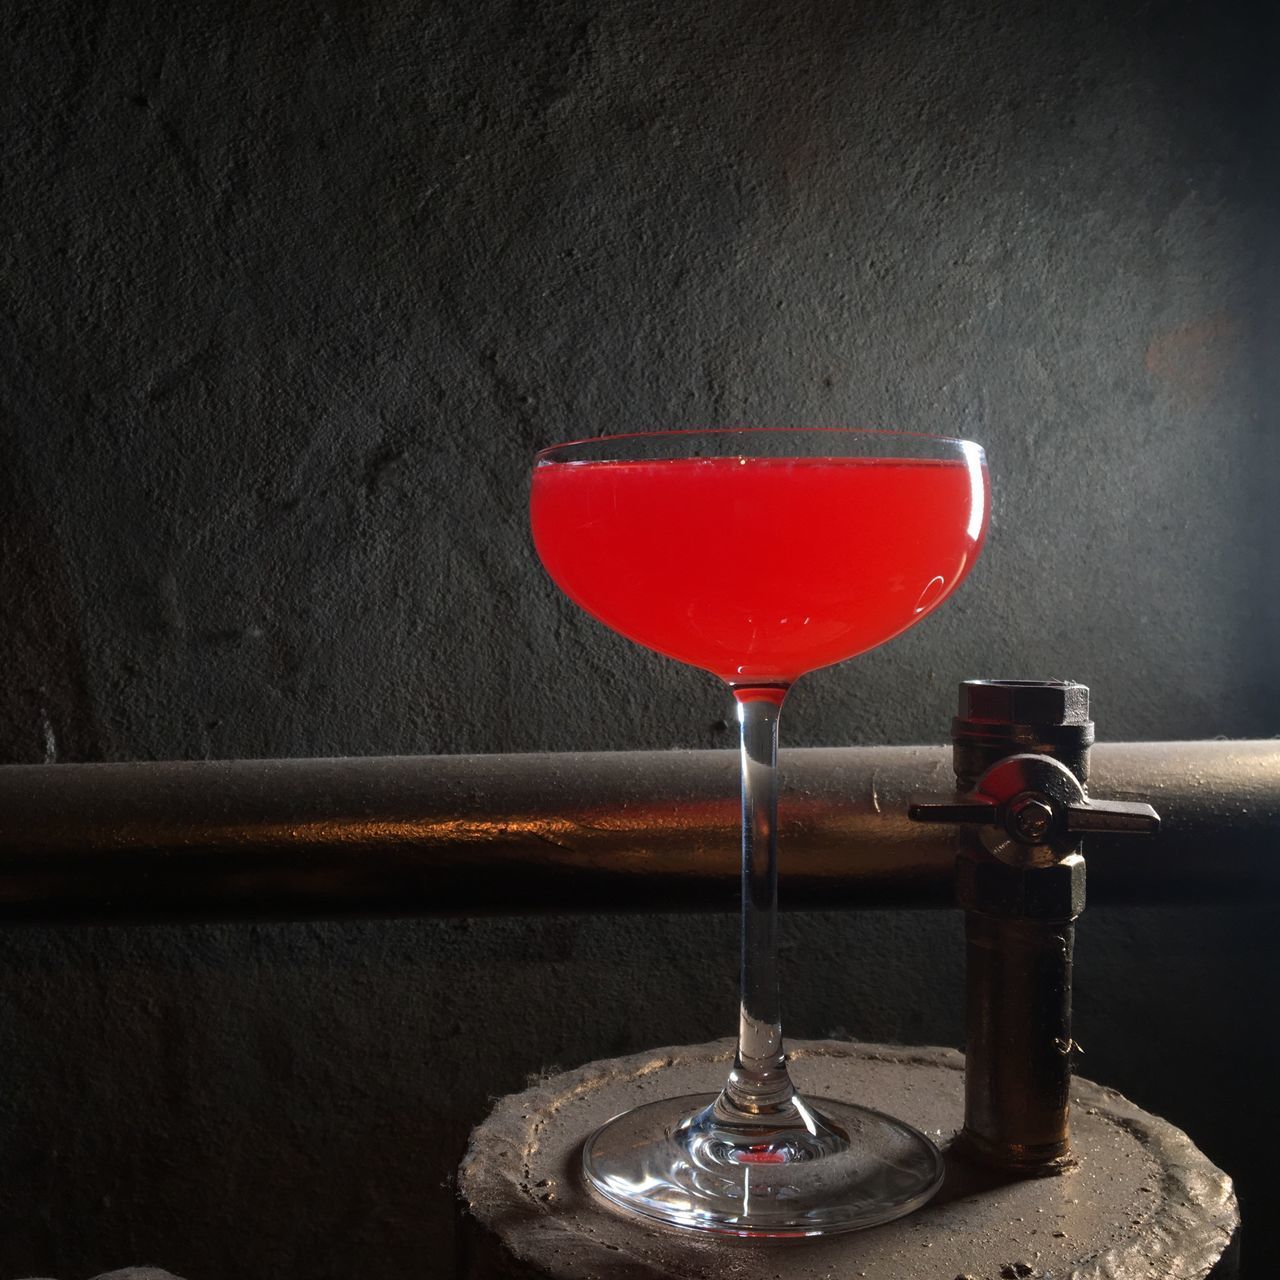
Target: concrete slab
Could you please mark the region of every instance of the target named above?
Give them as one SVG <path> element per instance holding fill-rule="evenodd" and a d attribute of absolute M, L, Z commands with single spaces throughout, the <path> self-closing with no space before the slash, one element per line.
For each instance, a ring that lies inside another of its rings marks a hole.
<path fill-rule="evenodd" d="M 1127 1276 L 1185 1280 L 1234 1275 L 1239 1216 L 1230 1179 L 1207 1160 L 1182 1132 L 1100 1085 L 1078 1079 L 1073 1097 L 1073 1135 L 1080 1166 L 1060 1177 L 1004 1184 L 950 1159 L 944 1188 L 929 1206 L 904 1220 L 866 1232 L 793 1242 L 763 1243 L 700 1237 L 619 1215 L 588 1193 L 579 1169 L 581 1142 L 595 1127 L 626 1108 L 661 1097 L 714 1090 L 722 1083 L 734 1046 L 728 1040 L 601 1061 L 545 1079 L 500 1101 L 473 1134 L 459 1177 L 464 1242 L 459 1273 L 466 1280 L 711 1280 L 912 1280 L 1015 1280 L 1024 1277 L 1118 1280 Z M 954 1050 L 812 1041 L 790 1045 L 793 1074 L 802 1092 L 865 1103 L 909 1120 L 945 1147 L 962 1121 L 963 1056 Z"/>

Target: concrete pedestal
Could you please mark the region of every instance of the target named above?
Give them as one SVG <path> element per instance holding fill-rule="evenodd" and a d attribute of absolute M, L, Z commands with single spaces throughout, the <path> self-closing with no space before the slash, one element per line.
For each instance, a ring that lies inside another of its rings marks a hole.
<path fill-rule="evenodd" d="M 597 1126 L 624 1109 L 660 1097 L 719 1089 L 733 1051 L 725 1040 L 601 1061 L 548 1079 L 500 1101 L 474 1133 L 460 1172 L 462 1248 L 459 1275 L 466 1280 L 707 1280 L 911 1280 L 1016 1280 L 1020 1277 L 1168 1280 L 1234 1277 L 1239 1216 L 1230 1181 L 1176 1129 L 1109 1090 L 1079 1079 L 1073 1096 L 1073 1138 L 1080 1166 L 1060 1177 L 1005 1183 L 949 1159 L 946 1182 L 935 1200 L 911 1217 L 869 1231 L 826 1238 L 764 1243 L 705 1237 L 645 1223 L 608 1208 L 587 1192 L 579 1167 L 581 1142 Z M 871 1046 L 834 1042 L 792 1042 L 792 1074 L 803 1093 L 862 1102 L 906 1119 L 946 1146 L 962 1120 L 963 1056 L 952 1049 Z"/>

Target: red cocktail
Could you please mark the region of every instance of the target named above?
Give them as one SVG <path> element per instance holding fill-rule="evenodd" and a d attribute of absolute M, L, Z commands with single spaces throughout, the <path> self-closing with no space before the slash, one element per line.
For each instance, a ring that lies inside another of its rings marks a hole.
<path fill-rule="evenodd" d="M 892 638 L 938 606 L 964 578 L 980 550 L 988 520 L 988 482 L 982 450 L 969 442 L 903 434 L 836 430 L 729 430 L 602 438 L 561 446 L 538 454 L 532 485 L 531 520 L 539 556 L 556 583 L 585 610 L 629 639 L 723 678 L 735 695 L 741 732 L 743 838 L 741 995 L 737 1055 L 721 1094 L 649 1102 L 608 1122 L 584 1145 L 583 1171 L 594 1190 L 624 1209 L 670 1224 L 733 1235 L 788 1237 L 851 1230 L 889 1220 L 924 1204 L 942 1180 L 942 1158 L 928 1139 L 897 1119 L 843 1100 L 801 1098 L 790 1081 L 782 1040 L 776 950 L 776 757 L 778 715 L 789 685 L 807 671 L 841 661 Z"/>
<path fill-rule="evenodd" d="M 941 603 L 961 581 L 979 551 L 985 526 L 982 468 L 962 459 L 716 457 L 654 461 L 588 461 L 536 469 L 530 511 L 540 559 L 565 594 L 620 634 L 678 660 L 709 670 L 732 684 L 790 682 L 808 671 L 844 660 L 894 637 Z"/>

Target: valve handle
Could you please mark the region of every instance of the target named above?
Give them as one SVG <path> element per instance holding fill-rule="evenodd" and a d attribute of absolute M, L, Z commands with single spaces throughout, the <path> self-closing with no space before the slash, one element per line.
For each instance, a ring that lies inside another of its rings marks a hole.
<path fill-rule="evenodd" d="M 1141 835 L 1153 835 L 1159 830 L 1160 816 L 1151 805 L 1140 802 L 1109 800 L 1087 800 L 1083 803 L 1069 806 L 1067 813 L 1067 831 L 1074 834 L 1101 833 L 1123 833 Z"/>
<path fill-rule="evenodd" d="M 1158 831 L 1160 820 L 1154 808 L 1142 802 L 1090 799 L 1073 773 L 1051 756 L 1027 752 L 999 760 L 979 778 L 972 792 L 952 799 L 913 798 L 908 807 L 908 818 L 920 822 L 974 825 L 984 828 L 980 837 L 991 853 L 1016 866 L 1048 866 L 1074 851 L 1077 836 L 1093 833 L 1149 835 Z"/>

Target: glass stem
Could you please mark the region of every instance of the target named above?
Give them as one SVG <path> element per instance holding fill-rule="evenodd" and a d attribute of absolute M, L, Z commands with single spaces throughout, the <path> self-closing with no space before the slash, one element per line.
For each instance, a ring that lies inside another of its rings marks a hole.
<path fill-rule="evenodd" d="M 737 1054 L 724 1094 L 731 1106 L 754 1115 L 767 1114 L 786 1105 L 795 1092 L 787 1071 L 782 1037 L 777 956 L 777 749 L 779 716 L 786 687 L 735 688 L 741 736 L 742 861 L 740 1021 Z"/>

